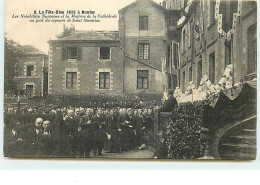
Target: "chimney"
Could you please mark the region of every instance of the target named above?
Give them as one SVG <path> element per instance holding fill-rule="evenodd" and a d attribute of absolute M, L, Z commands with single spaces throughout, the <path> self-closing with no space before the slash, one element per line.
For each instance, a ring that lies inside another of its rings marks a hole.
<path fill-rule="evenodd" d="M 166 10 L 166 3 L 167 5 L 166 1 L 167 0 L 163 0 L 162 5 Z"/>

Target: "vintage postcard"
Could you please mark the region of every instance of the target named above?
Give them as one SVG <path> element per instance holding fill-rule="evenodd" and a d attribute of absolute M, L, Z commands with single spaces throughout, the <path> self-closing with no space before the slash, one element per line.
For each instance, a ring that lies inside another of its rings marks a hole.
<path fill-rule="evenodd" d="M 257 2 L 240 0 L 115 0 L 46 0 L 42 1 L 24 0 L 5 0 L 4 102 L 4 156 L 18 158 L 137 159 L 173 159 L 252 160 L 256 159 L 257 57 Z"/>

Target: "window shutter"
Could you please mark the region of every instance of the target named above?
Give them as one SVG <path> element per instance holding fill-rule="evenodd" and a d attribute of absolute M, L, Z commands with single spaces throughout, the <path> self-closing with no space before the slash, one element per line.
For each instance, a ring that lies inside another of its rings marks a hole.
<path fill-rule="evenodd" d="M 67 60 L 67 47 L 62 47 L 62 60 Z"/>
<path fill-rule="evenodd" d="M 82 60 L 82 47 L 77 47 L 77 58 L 78 60 Z"/>

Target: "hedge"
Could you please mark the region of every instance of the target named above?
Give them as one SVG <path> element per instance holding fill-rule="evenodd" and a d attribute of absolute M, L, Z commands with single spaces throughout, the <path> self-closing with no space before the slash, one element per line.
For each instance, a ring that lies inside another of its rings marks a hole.
<path fill-rule="evenodd" d="M 66 106 L 81 107 L 95 107 L 93 108 L 99 107 L 108 108 L 117 107 L 132 108 L 153 107 L 161 104 L 162 95 L 152 94 L 136 94 L 138 95 L 130 94 L 117 94 L 113 95 L 99 94 L 92 95 L 88 94 L 89 95 L 48 95 L 46 99 L 46 104 L 52 104 L 57 105 L 62 107 Z"/>

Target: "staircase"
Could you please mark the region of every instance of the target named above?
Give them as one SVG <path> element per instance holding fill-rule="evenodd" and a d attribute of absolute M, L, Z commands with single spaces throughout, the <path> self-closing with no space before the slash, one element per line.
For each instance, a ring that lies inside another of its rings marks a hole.
<path fill-rule="evenodd" d="M 248 119 L 246 120 L 237 125 L 232 128 L 228 129 L 226 133 L 222 136 L 219 142 L 218 149 L 218 153 L 221 159 L 234 160 L 252 160 L 256 158 L 256 116 L 255 116 Z"/>

